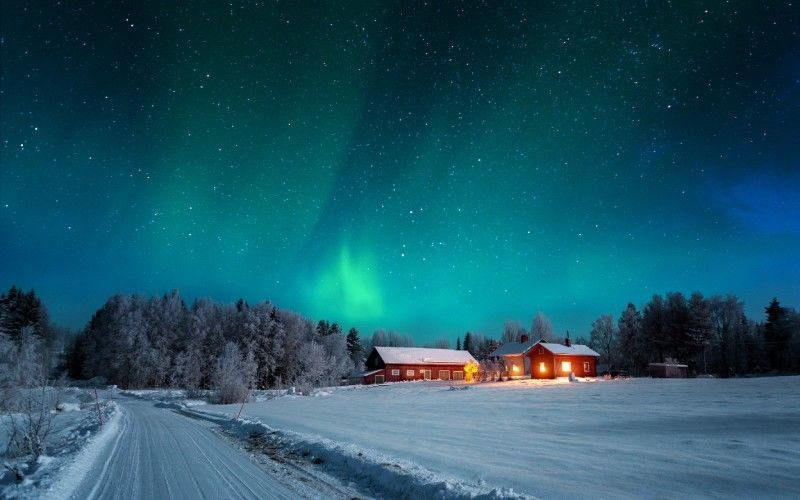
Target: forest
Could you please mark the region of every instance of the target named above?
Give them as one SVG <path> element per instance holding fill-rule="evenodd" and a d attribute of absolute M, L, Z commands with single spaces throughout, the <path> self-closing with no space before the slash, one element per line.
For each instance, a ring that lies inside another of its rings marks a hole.
<path fill-rule="evenodd" d="M 4 388 L 34 385 L 63 373 L 76 380 L 93 380 L 126 388 L 175 387 L 193 390 L 215 389 L 221 400 L 239 401 L 249 389 L 297 387 L 302 389 L 337 384 L 350 373 L 363 367 L 364 357 L 373 346 L 414 346 L 413 337 L 379 330 L 363 340 L 354 327 L 345 332 L 337 322 L 311 320 L 267 302 L 226 304 L 199 298 L 188 306 L 176 290 L 157 298 L 134 295 L 112 295 L 79 332 L 72 334 L 51 324 L 45 305 L 33 291 L 25 292 L 13 287 L 0 297 L 0 381 Z M 745 317 L 743 302 L 732 295 L 706 298 L 696 292 L 687 297 L 677 291 L 655 296 L 639 308 L 630 302 L 617 317 L 602 314 L 590 326 L 588 338 L 579 336 L 572 341 L 587 344 L 600 353 L 605 370 L 644 376 L 649 362 L 674 361 L 688 364 L 693 375 L 712 374 L 723 377 L 755 374 L 800 372 L 800 313 L 784 306 L 775 298 L 765 307 L 761 321 Z M 528 330 L 516 321 L 507 321 L 497 339 L 470 331 L 456 340 L 455 348 L 469 350 L 478 360 L 486 360 L 494 349 L 505 342 L 518 341 L 525 335 L 533 339 L 561 342 L 563 337 L 555 335 L 549 319 L 539 311 Z M 441 338 L 426 347 L 450 348 L 449 338 Z"/>

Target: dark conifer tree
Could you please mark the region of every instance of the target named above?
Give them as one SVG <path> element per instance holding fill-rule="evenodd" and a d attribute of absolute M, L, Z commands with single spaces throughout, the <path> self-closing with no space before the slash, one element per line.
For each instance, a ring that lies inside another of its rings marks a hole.
<path fill-rule="evenodd" d="M 355 366 L 359 366 L 363 361 L 363 356 L 364 354 L 362 345 L 361 345 L 357 329 L 353 327 L 349 331 L 346 338 L 348 353 Z"/>
<path fill-rule="evenodd" d="M 769 305 L 765 309 L 767 320 L 764 326 L 763 331 L 767 361 L 772 369 L 781 371 L 786 369 L 786 358 L 785 354 L 788 342 L 791 335 L 791 327 L 786 309 L 781 306 L 777 298 L 773 298 Z"/>
<path fill-rule="evenodd" d="M 465 350 L 471 353 L 472 355 L 474 348 L 472 340 L 472 334 L 469 332 L 467 332 L 464 337 L 463 346 L 463 350 Z"/>

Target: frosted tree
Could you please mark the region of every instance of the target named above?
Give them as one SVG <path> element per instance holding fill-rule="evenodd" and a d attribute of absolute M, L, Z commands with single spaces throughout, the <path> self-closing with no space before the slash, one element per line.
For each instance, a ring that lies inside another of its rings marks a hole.
<path fill-rule="evenodd" d="M 613 365 L 615 357 L 614 353 L 617 347 L 617 340 L 618 332 L 611 315 L 601 315 L 592 323 L 592 327 L 590 335 L 590 346 L 601 354 L 601 359 L 608 364 L 609 368 Z"/>
<path fill-rule="evenodd" d="M 544 342 L 551 342 L 553 339 L 553 329 L 550 320 L 540 311 L 539 311 L 532 322 L 531 333 L 533 340 L 540 340 Z"/>
<path fill-rule="evenodd" d="M 340 333 L 333 333 L 322 339 L 322 344 L 324 351 L 325 361 L 327 365 L 327 377 L 320 381 L 324 385 L 338 385 L 340 380 L 353 370 L 354 365 L 348 354 L 346 338 Z"/>
<path fill-rule="evenodd" d="M 449 339 L 445 338 L 446 337 L 441 337 L 428 344 L 425 345 L 425 347 L 434 348 L 447 349 L 451 348 L 449 346 Z"/>
<path fill-rule="evenodd" d="M 204 361 L 202 358 L 202 347 L 201 343 L 202 339 L 198 338 L 189 345 L 186 350 L 179 353 L 176 357 L 174 371 L 172 375 L 173 385 L 188 390 L 190 395 L 194 395 L 201 386 L 203 378 L 203 369 Z"/>
<path fill-rule="evenodd" d="M 314 341 L 303 343 L 299 351 L 300 365 L 301 369 L 296 381 L 302 391 L 308 393 L 312 387 L 322 386 L 324 381 L 328 379 L 328 363 L 326 356 L 325 348 Z"/>
<path fill-rule="evenodd" d="M 225 347 L 222 356 L 217 360 L 212 382 L 212 387 L 216 394 L 217 401 L 222 404 L 227 404 L 246 401 L 252 382 L 255 376 L 255 364 L 252 360 L 252 355 L 242 356 L 238 347 L 234 342 L 228 342 Z"/>
<path fill-rule="evenodd" d="M 521 340 L 521 336 L 527 334 L 524 328 L 520 323 L 516 321 L 509 320 L 504 323 L 504 328 L 503 332 L 501 336 L 501 344 L 512 342 L 518 342 Z"/>

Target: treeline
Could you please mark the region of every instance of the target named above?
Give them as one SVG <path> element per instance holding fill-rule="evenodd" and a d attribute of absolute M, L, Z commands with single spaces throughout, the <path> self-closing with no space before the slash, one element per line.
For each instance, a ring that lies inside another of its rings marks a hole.
<path fill-rule="evenodd" d="M 616 321 L 611 315 L 603 315 L 593 322 L 589 344 L 601 354 L 601 362 L 613 369 L 626 370 L 635 375 L 645 374 L 649 363 L 672 361 L 687 364 L 690 371 L 696 374 L 706 373 L 727 376 L 773 372 L 781 373 L 800 372 L 800 314 L 795 310 L 781 306 L 777 298 L 765 307 L 765 320 L 758 322 L 746 317 L 743 302 L 733 295 L 706 297 L 696 291 L 687 298 L 680 292 L 671 292 L 664 296 L 656 295 L 640 309 L 630 302 Z"/>
<path fill-rule="evenodd" d="M 0 393 L 0 407 L 4 406 L 11 389 L 41 385 L 42 381 L 52 374 L 59 363 L 57 354 L 61 349 L 61 342 L 64 336 L 62 331 L 54 327 L 50 322 L 46 308 L 33 290 L 26 292 L 13 286 L 6 293 L 0 294 Z"/>
<path fill-rule="evenodd" d="M 162 297 L 147 298 L 135 295 L 116 295 L 94 314 L 88 325 L 77 337 L 68 350 L 67 361 L 70 377 L 77 378 L 103 377 L 110 383 L 129 388 L 173 386 L 188 389 L 214 389 L 231 394 L 233 401 L 239 397 L 234 393 L 252 388 L 265 389 L 292 386 L 318 386 L 335 384 L 358 365 L 363 356 L 357 332 L 354 328 L 345 336 L 338 324 L 320 321 L 316 324 L 292 312 L 279 309 L 267 301 L 250 305 L 241 299 L 235 306 L 199 298 L 188 308 L 176 290 Z"/>

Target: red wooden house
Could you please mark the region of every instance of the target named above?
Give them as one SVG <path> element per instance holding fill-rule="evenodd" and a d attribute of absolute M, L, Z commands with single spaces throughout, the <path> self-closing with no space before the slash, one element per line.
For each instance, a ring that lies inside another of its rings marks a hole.
<path fill-rule="evenodd" d="M 600 355 L 587 346 L 579 344 L 573 344 L 567 339 L 564 344 L 539 342 L 532 348 L 526 354 L 530 362 L 531 378 L 540 379 L 551 379 L 559 377 L 568 377 L 571 373 L 578 377 L 596 377 L 597 360 Z"/>
<path fill-rule="evenodd" d="M 358 376 L 364 384 L 368 384 L 414 380 L 464 380 L 464 365 L 470 361 L 476 361 L 468 351 L 445 349 L 402 347 L 374 347 L 366 361 L 366 370 Z"/>

